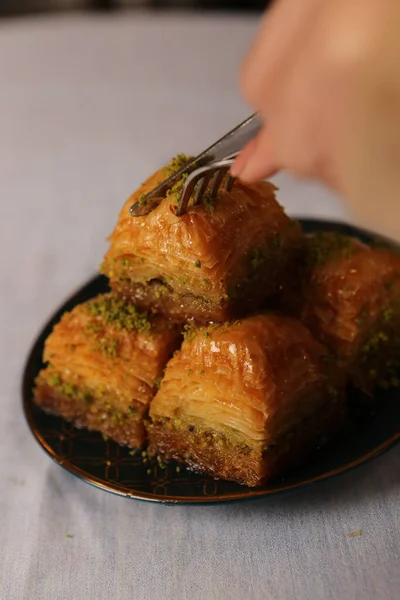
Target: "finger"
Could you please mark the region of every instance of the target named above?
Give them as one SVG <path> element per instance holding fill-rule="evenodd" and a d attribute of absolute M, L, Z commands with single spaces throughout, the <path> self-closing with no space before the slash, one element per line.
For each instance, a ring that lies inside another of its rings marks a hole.
<path fill-rule="evenodd" d="M 246 183 L 254 183 L 271 176 L 279 170 L 274 154 L 274 150 L 271 136 L 265 127 L 243 150 L 232 167 L 231 172 L 232 176 L 238 177 L 242 181 Z"/>
<path fill-rule="evenodd" d="M 230 173 L 232 177 L 238 177 L 244 168 L 247 162 L 255 152 L 257 145 L 257 138 L 254 138 L 243 148 L 230 169 Z"/>

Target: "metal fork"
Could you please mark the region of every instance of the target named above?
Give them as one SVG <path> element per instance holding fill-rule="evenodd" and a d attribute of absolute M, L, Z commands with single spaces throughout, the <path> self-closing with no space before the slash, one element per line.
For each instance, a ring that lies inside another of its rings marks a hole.
<path fill-rule="evenodd" d="M 188 175 L 180 195 L 176 215 L 181 216 L 186 212 L 191 197 L 194 197 L 193 203 L 198 204 L 206 197 L 211 200 L 215 198 L 226 176 L 225 187 L 229 192 L 235 180 L 228 173 L 230 168 L 240 151 L 259 131 L 261 127 L 261 121 L 257 114 L 254 114 L 236 127 L 184 166 L 176 173 L 164 181 L 138 200 L 129 210 L 132 217 L 137 217 L 147 215 L 158 206 L 169 189 L 184 175 Z"/>

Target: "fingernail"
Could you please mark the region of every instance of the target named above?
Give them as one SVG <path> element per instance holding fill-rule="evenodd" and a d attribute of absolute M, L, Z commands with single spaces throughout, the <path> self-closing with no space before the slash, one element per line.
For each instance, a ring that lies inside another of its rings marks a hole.
<path fill-rule="evenodd" d="M 246 166 L 246 159 L 242 154 L 238 154 L 240 155 L 238 156 L 233 164 L 230 169 L 230 174 L 231 176 L 236 178 L 240 176 L 243 170 Z"/>

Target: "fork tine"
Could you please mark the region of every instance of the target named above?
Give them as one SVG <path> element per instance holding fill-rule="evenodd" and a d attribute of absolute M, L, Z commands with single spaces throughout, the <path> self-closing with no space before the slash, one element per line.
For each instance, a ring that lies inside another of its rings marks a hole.
<path fill-rule="evenodd" d="M 200 203 L 203 197 L 208 185 L 211 178 L 212 177 L 208 174 L 201 178 L 199 182 L 196 187 L 195 195 L 194 200 L 194 205 L 196 205 Z"/>
<path fill-rule="evenodd" d="M 203 198 L 212 178 L 212 182 L 209 191 L 210 198 L 214 199 L 221 186 L 223 180 L 230 168 L 233 161 L 229 156 L 226 160 L 220 161 L 208 166 L 202 167 L 191 173 L 184 184 L 175 214 L 179 217 L 183 215 L 187 210 L 191 196 L 195 190 L 194 204 L 199 204 Z M 231 188 L 233 181 L 227 181 L 227 187 Z M 227 179 L 233 179 L 229 177 Z"/>
<path fill-rule="evenodd" d="M 221 168 L 215 172 L 212 183 L 210 189 L 210 196 L 213 200 L 216 196 L 223 180 L 225 175 L 225 169 Z"/>
<path fill-rule="evenodd" d="M 198 178 L 195 178 L 188 182 L 188 183 L 184 188 L 183 192 L 179 200 L 178 207 L 176 212 L 177 216 L 181 216 L 186 212 L 189 201 L 198 180 Z"/>
<path fill-rule="evenodd" d="M 228 192 L 230 192 L 232 188 L 235 181 L 235 178 L 230 175 L 229 174 L 226 180 L 225 186 L 225 190 Z"/>
<path fill-rule="evenodd" d="M 178 208 L 176 212 L 176 216 L 182 216 L 187 210 L 188 205 L 192 194 L 195 187 L 198 185 L 200 189 L 196 191 L 196 203 L 199 203 L 204 195 L 204 193 L 211 179 L 213 170 L 212 172 L 208 169 L 204 169 L 196 175 L 190 180 L 189 179 L 184 187 L 182 194 L 179 201 Z"/>

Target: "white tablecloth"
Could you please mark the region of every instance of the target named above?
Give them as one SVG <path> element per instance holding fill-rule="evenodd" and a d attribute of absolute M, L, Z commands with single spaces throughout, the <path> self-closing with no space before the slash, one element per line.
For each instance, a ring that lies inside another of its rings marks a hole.
<path fill-rule="evenodd" d="M 394 600 L 400 597 L 399 543 L 400 537 L 400 448 L 351 473 L 304 492 L 271 500 L 213 507 L 168 507 L 121 499 L 91 487 L 67 474 L 49 460 L 28 431 L 21 409 L 20 380 L 25 357 L 37 331 L 56 306 L 97 268 L 106 246 L 104 240 L 113 227 L 121 203 L 147 174 L 179 151 L 196 152 L 248 114 L 236 91 L 238 66 L 257 25 L 253 18 L 214 16 L 136 16 L 38 19 L 0 22 L 0 246 L 1 251 L 0 350 L 0 600 L 198 600 Z M 344 217 L 340 203 L 322 189 L 280 177 L 280 199 L 292 214 Z M 361 530 L 361 536 L 346 537 L 353 530 Z"/>

